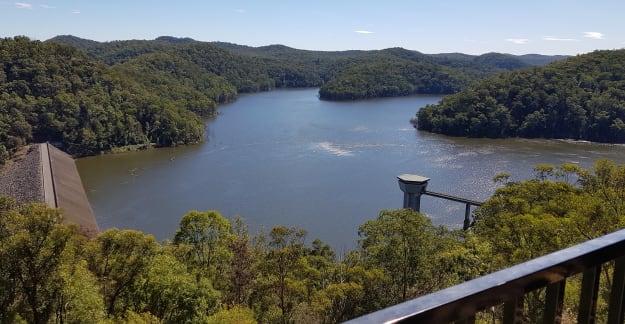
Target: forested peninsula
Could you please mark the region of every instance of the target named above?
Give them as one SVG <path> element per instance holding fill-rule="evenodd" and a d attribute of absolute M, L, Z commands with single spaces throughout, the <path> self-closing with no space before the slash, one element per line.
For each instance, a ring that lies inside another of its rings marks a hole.
<path fill-rule="evenodd" d="M 444 97 L 439 104 L 427 106 L 418 111 L 417 118 L 412 121 L 418 129 L 438 133 L 455 136 L 502 138 L 507 137 L 550 138 L 582 140 L 613 143 L 625 143 L 625 50 L 602 50 L 570 58 L 543 66 L 503 73 L 478 81 L 455 94 Z"/>
<path fill-rule="evenodd" d="M 457 54 L 428 55 L 399 48 L 371 51 L 353 51 L 331 52 L 299 50 L 280 45 L 252 47 L 220 42 L 206 43 L 187 38 L 161 37 L 154 40 L 139 40 L 99 42 L 68 36 L 59 36 L 44 42 L 31 40 L 26 37 L 0 39 L 0 165 L 20 147 L 28 143 L 48 141 L 77 157 L 107 152 L 117 148 L 139 148 L 149 146 L 170 146 L 201 141 L 204 133 L 203 117 L 215 115 L 217 105 L 235 99 L 239 93 L 253 92 L 292 87 L 320 87 L 319 98 L 331 100 L 349 100 L 406 95 L 418 93 L 444 94 L 457 92 L 474 80 L 503 71 L 541 64 L 563 58 L 558 56 L 516 56 L 493 53 L 476 56 Z"/>

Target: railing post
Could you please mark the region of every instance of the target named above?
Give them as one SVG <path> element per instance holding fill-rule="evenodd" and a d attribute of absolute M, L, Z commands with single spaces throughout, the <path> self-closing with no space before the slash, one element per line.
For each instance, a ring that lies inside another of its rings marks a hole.
<path fill-rule="evenodd" d="M 624 309 L 623 304 L 625 301 L 625 257 L 620 257 L 615 260 L 612 288 L 610 295 L 608 315 L 608 324 L 622 324 L 624 321 Z"/>
<path fill-rule="evenodd" d="M 454 324 L 474 324 L 475 322 L 475 315 L 473 315 L 466 319 L 462 320 L 455 321 Z"/>
<path fill-rule="evenodd" d="M 595 323 L 597 301 L 600 279 L 601 265 L 583 271 L 581 292 L 580 293 L 580 300 L 577 324 L 590 324 Z"/>
<path fill-rule="evenodd" d="M 521 296 L 516 299 L 504 303 L 503 324 L 511 324 L 522 323 L 523 317 L 523 310 L 524 296 Z"/>
<path fill-rule="evenodd" d="M 471 205 L 468 203 L 466 203 L 465 212 L 465 217 L 463 226 L 463 230 L 465 230 L 465 231 L 469 229 L 471 225 L 470 215 L 471 211 Z"/>
<path fill-rule="evenodd" d="M 543 315 L 543 323 L 554 323 L 559 324 L 562 320 L 562 316 L 566 279 L 547 285 L 546 292 L 545 303 L 545 307 Z"/>

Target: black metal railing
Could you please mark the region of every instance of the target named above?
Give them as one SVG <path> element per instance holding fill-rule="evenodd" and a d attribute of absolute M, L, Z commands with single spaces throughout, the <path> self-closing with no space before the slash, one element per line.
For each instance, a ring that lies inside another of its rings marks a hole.
<path fill-rule="evenodd" d="M 396 305 L 352 320 L 346 323 L 473 323 L 477 313 L 493 306 L 504 305 L 503 323 L 517 323 L 522 319 L 523 299 L 525 294 L 540 288 L 546 288 L 545 305 L 543 315 L 543 323 L 559 323 L 562 316 L 564 293 L 567 277 L 583 272 L 577 319 L 577 323 L 595 323 L 595 318 L 601 268 L 604 263 L 615 260 L 608 310 L 608 323 L 623 323 L 625 319 L 625 229 L 624 229 L 502 270 L 455 286 Z"/>

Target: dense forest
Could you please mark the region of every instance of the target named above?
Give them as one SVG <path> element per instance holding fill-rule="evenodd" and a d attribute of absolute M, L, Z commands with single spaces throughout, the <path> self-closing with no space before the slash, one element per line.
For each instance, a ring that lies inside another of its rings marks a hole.
<path fill-rule="evenodd" d="M 537 67 L 504 73 L 476 82 L 456 94 L 444 97 L 439 104 L 426 106 L 417 113 L 417 118 L 413 121 L 418 129 L 455 136 L 484 137 L 531 137 L 585 140 L 600 142 L 625 143 L 625 60 L 625 50 L 613 50 L 611 51 L 597 51 L 555 62 L 543 67 Z"/>
<path fill-rule="evenodd" d="M 324 83 L 319 92 L 321 99 L 334 100 L 349 100 L 401 96 L 416 94 L 449 94 L 457 92 L 473 81 L 496 73 L 531 66 L 520 58 L 510 55 L 491 53 L 476 57 L 466 56 L 459 58 L 453 55 L 445 56 L 433 56 L 398 48 L 392 48 L 373 52 L 352 59 L 351 63 L 335 69 L 336 74 Z"/>
<path fill-rule="evenodd" d="M 305 229 L 276 226 L 266 233 L 249 234 L 242 218 L 228 220 L 215 211 L 192 211 L 183 216 L 171 239 L 159 244 L 153 236 L 132 230 L 109 229 L 90 239 L 80 235 L 74 225 L 62 225 L 62 212 L 37 204 L 16 205 L 10 198 L 0 198 L 0 279 L 0 323 L 28 322 L 41 323 L 336 323 L 440 289 L 613 231 L 624 226 L 625 194 L 621 185 L 625 180 L 625 166 L 603 160 L 597 162 L 592 170 L 585 170 L 571 164 L 535 166 L 535 179 L 515 182 L 504 173 L 495 178 L 502 185 L 487 202 L 475 211 L 474 224 L 470 231 L 453 230 L 432 224 L 425 215 L 406 209 L 384 211 L 358 228 L 359 240 L 357 250 L 338 254 L 320 240 L 307 241 Z M 544 292 L 539 290 L 529 295 L 525 301 L 525 323 L 540 322 Z M 574 319 L 575 299 L 579 294 L 579 278 L 572 278 L 567 285 L 564 316 Z M 597 312 L 597 322 L 605 322 L 607 283 L 602 281 Z M 478 321 L 500 316 L 503 309 L 493 308 L 478 316 Z M 604 273 L 611 274 L 611 266 L 605 266 Z"/>
<path fill-rule="evenodd" d="M 224 77 L 235 86 L 239 92 L 253 92 L 285 87 L 320 87 L 320 98 L 331 100 L 348 100 L 407 95 L 418 93 L 444 94 L 456 92 L 471 81 L 499 72 L 543 64 L 555 60 L 562 59 L 562 56 L 516 56 L 494 53 L 490 53 L 479 56 L 443 54 L 429 55 L 400 48 L 393 48 L 376 51 L 352 51 L 330 52 L 299 50 L 280 45 L 252 47 L 220 42 L 199 42 L 189 38 L 160 37 L 155 40 L 135 40 L 100 43 L 69 36 L 59 36 L 49 40 L 79 48 L 98 60 L 109 65 L 123 63 L 133 58 L 152 53 L 163 52 L 191 61 L 209 71 Z"/>
<path fill-rule="evenodd" d="M 232 99 L 236 93 L 235 89 L 221 78 L 165 54 L 143 57 L 112 68 L 98 62 L 75 48 L 50 42 L 44 43 L 30 40 L 24 37 L 0 40 L 0 156 L 0 164 L 22 145 L 32 142 L 52 142 L 75 156 L 91 155 L 117 147 L 136 145 L 147 145 L 166 146 L 196 142 L 202 139 L 204 132 L 204 124 L 199 115 L 214 115 L 216 103 Z"/>

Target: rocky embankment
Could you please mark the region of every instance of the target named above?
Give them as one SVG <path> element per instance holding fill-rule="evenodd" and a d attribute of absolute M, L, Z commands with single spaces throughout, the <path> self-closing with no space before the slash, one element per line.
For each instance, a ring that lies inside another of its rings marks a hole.
<path fill-rule="evenodd" d="M 18 204 L 30 202 L 39 202 L 43 203 L 44 199 L 40 161 L 41 159 L 38 145 L 33 145 L 24 148 L 16 158 L 8 162 L 0 171 L 0 195 L 5 195 L 13 197 Z"/>

